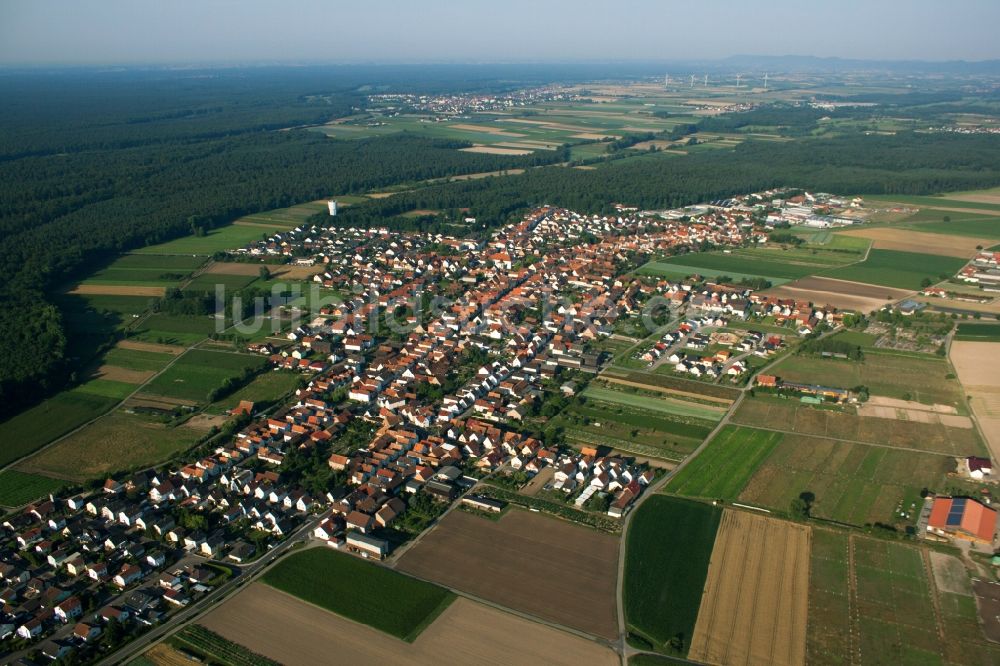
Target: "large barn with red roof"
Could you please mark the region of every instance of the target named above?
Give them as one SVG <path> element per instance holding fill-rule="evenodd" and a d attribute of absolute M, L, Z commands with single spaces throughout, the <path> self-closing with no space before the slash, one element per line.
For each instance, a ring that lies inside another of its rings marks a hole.
<path fill-rule="evenodd" d="M 960 497 L 937 497 L 934 501 L 926 530 L 941 535 L 959 538 L 981 543 L 992 543 L 996 529 L 997 512 L 973 499 Z"/>

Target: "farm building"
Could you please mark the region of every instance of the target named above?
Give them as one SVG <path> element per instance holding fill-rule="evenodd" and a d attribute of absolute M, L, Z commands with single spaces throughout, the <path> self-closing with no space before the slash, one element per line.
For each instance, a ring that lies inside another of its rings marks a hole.
<path fill-rule="evenodd" d="M 965 461 L 970 475 L 974 479 L 980 480 L 992 474 L 992 467 L 991 462 L 988 458 L 984 458 L 975 456 L 968 456 Z"/>
<path fill-rule="evenodd" d="M 996 529 L 997 515 L 996 511 L 972 499 L 960 497 L 956 498 L 938 497 L 934 501 L 926 530 L 939 535 L 963 539 L 979 543 L 992 543 Z"/>

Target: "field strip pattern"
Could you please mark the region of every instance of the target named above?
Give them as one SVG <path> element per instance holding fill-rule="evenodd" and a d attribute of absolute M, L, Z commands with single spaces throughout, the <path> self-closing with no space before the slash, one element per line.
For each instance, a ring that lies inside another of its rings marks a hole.
<path fill-rule="evenodd" d="M 748 512 L 728 510 L 724 514 L 719 535 L 712 555 L 707 582 L 693 637 L 689 657 L 698 661 L 731 665 L 804 664 L 808 599 L 810 532 L 808 527 Z"/>

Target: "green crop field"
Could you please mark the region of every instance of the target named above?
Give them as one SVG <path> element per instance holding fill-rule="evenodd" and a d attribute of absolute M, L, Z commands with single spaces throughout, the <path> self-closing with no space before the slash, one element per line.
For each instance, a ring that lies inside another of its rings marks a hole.
<path fill-rule="evenodd" d="M 112 472 L 158 464 L 189 448 L 203 435 L 204 431 L 184 426 L 168 427 L 160 423 L 151 422 L 140 416 L 117 410 L 72 434 L 18 466 L 22 471 L 45 474 L 81 481 L 103 477 Z"/>
<path fill-rule="evenodd" d="M 878 523 L 906 527 L 914 523 L 922 503 L 920 495 L 923 488 L 941 490 L 955 466 L 953 459 L 943 456 L 789 433 L 769 433 L 777 436 L 776 445 L 734 496 L 740 501 L 784 512 L 788 511 L 793 501 L 804 493 L 812 495 L 812 515 L 854 525 Z"/>
<path fill-rule="evenodd" d="M 199 625 L 189 624 L 168 639 L 169 644 L 183 649 L 186 657 L 190 654 L 198 655 L 197 662 L 212 664 L 217 663 L 227 666 L 280 666 L 279 662 L 273 661 L 223 637 Z M 128 666 L 146 666 L 132 661 Z M 194 656 L 188 657 L 194 662 Z"/>
<path fill-rule="evenodd" d="M 695 397 L 702 396 L 710 398 L 719 398 L 730 402 L 736 399 L 740 394 L 740 390 L 719 385 L 714 385 L 686 379 L 672 375 L 663 375 L 615 370 L 609 370 L 605 374 L 617 378 L 646 385 L 695 394 Z"/>
<path fill-rule="evenodd" d="M 71 298 L 80 300 L 81 304 L 100 312 L 120 313 L 124 315 L 140 314 L 149 308 L 152 303 L 156 301 L 156 297 L 144 296 L 94 295 L 89 294 L 73 294 Z"/>
<path fill-rule="evenodd" d="M 259 356 L 196 349 L 186 353 L 164 372 L 156 377 L 144 387 L 144 392 L 167 397 L 204 402 L 210 392 L 219 387 L 228 379 L 240 376 L 245 370 L 261 368 L 267 363 L 267 359 Z"/>
<path fill-rule="evenodd" d="M 88 276 L 80 284 L 139 286 L 168 286 L 178 283 L 181 279 L 203 263 L 205 258 L 185 256 L 147 256 L 136 254 L 128 254 L 120 257 L 106 267 Z"/>
<path fill-rule="evenodd" d="M 158 314 L 152 314 L 144 320 L 141 327 L 136 329 L 136 339 L 152 342 L 161 342 L 169 344 L 193 344 L 205 339 L 212 333 L 216 331 L 216 318 L 208 316 L 193 316 Z"/>
<path fill-rule="evenodd" d="M 666 491 L 684 496 L 731 500 L 736 499 L 756 470 L 771 453 L 782 437 L 780 433 L 731 426 L 727 426 L 711 441 L 707 447 L 669 482 Z"/>
<path fill-rule="evenodd" d="M 904 356 L 868 351 L 861 362 L 804 355 L 789 355 L 772 368 L 773 373 L 785 380 L 844 388 L 866 386 L 872 395 L 915 401 L 925 404 L 946 404 L 964 410 L 964 397 L 960 386 L 954 378 L 949 379 L 950 370 L 944 359 L 931 356 L 922 357 Z"/>
<path fill-rule="evenodd" d="M 18 507 L 52 493 L 57 492 L 66 485 L 65 481 L 34 474 L 29 474 L 13 470 L 0 471 L 0 505 L 7 507 Z"/>
<path fill-rule="evenodd" d="M 979 626 L 973 598 L 969 593 L 958 594 L 937 589 L 920 548 L 908 544 L 875 539 L 814 527 L 810 568 L 810 612 L 807 633 L 807 663 L 824 665 L 876 662 L 910 664 L 997 664 L 1000 648 L 986 641 Z M 960 561 L 957 570 L 968 577 Z"/>
<path fill-rule="evenodd" d="M 195 255 L 207 257 L 219 251 L 224 251 L 242 247 L 253 241 L 257 241 L 270 234 L 293 226 L 286 223 L 276 223 L 271 225 L 245 224 L 232 224 L 216 229 L 209 230 L 204 236 L 186 236 L 161 244 L 146 247 L 134 251 L 135 254 L 148 255 Z"/>
<path fill-rule="evenodd" d="M 897 288 L 915 290 L 920 289 L 923 279 L 929 279 L 934 282 L 954 274 L 967 262 L 961 258 L 888 250 L 872 249 L 864 262 L 824 272 L 823 276 L 852 281 Z"/>
<path fill-rule="evenodd" d="M 100 379 L 93 379 L 77 387 L 77 391 L 84 393 L 122 400 L 127 397 L 136 390 L 137 385 L 123 381 Z"/>
<path fill-rule="evenodd" d="M 247 385 L 239 389 L 225 398 L 209 406 L 206 411 L 213 413 L 222 413 L 237 406 L 241 400 L 246 400 L 257 403 L 268 403 L 278 399 L 296 388 L 301 380 L 301 376 L 287 371 L 273 371 L 262 374 L 255 378 Z"/>
<path fill-rule="evenodd" d="M 726 411 L 722 408 L 709 406 L 668 397 L 655 397 L 619 390 L 591 385 L 581 394 L 588 398 L 614 404 L 619 404 L 631 406 L 655 412 L 685 417 L 701 419 L 714 422 L 720 420 Z"/>
<path fill-rule="evenodd" d="M 88 393 L 75 389 L 60 393 L 0 424 L 0 465 L 5 465 L 38 449 L 86 422 L 99 416 L 118 403 L 117 399 Z"/>
<path fill-rule="evenodd" d="M 692 637 L 722 510 L 709 505 L 657 495 L 651 497 L 636 510 L 627 533 L 623 590 L 624 611 L 628 630 L 653 644 L 660 651 L 686 654 Z"/>
<path fill-rule="evenodd" d="M 955 335 L 955 340 L 966 341 L 997 342 L 1000 341 L 1000 324 L 963 323 L 958 324 Z"/>
<path fill-rule="evenodd" d="M 105 362 L 110 365 L 137 371 L 159 371 L 169 363 L 173 355 L 164 353 L 115 347 L 105 355 Z"/>
<path fill-rule="evenodd" d="M 227 291 L 231 290 L 235 291 L 246 287 L 257 279 L 255 276 L 231 275 L 215 273 L 203 273 L 189 282 L 184 287 L 184 291 L 205 291 L 214 293 L 218 285 L 224 287 Z"/>
<path fill-rule="evenodd" d="M 455 598 L 452 593 L 438 586 L 421 581 L 350 555 L 321 548 L 314 548 L 292 554 L 266 573 L 262 579 L 266 584 L 352 620 L 369 626 L 411 643 Z"/>
<path fill-rule="evenodd" d="M 686 275 L 696 273 L 709 277 L 727 275 L 736 280 L 754 277 L 766 278 L 776 285 L 811 275 L 842 263 L 844 257 L 830 252 L 821 256 L 830 257 L 820 262 L 804 251 L 783 251 L 776 250 L 735 252 L 729 254 L 718 252 L 689 253 L 678 257 L 651 262 L 639 269 L 638 273 L 653 275 Z M 848 260 L 857 259 L 852 255 L 845 255 Z"/>

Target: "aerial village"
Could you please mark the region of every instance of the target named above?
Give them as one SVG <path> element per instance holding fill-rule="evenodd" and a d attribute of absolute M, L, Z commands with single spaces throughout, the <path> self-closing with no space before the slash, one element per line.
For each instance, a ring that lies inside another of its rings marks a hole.
<path fill-rule="evenodd" d="M 281 316 L 304 315 L 279 341 L 249 343 L 248 350 L 268 356 L 275 372 L 300 372 L 305 379 L 293 402 L 264 412 L 244 402 L 232 414 L 241 424 L 229 443 L 187 461 L 111 479 L 89 491 L 40 501 L 8 517 L 2 525 L 0 636 L 56 659 L 124 626 L 151 626 L 206 596 L 239 571 L 304 538 L 366 558 L 384 560 L 449 509 L 501 513 L 523 485 L 548 467 L 547 490 L 567 505 L 619 521 L 662 470 L 606 446 L 574 446 L 550 441 L 526 423 L 550 400 L 571 396 L 600 371 L 610 355 L 599 345 L 656 303 L 664 312 L 651 345 L 635 351 L 635 358 L 702 381 L 749 385 L 753 359 L 766 359 L 820 327 L 837 328 L 845 313 L 830 306 L 762 295 L 746 284 L 637 275 L 630 271 L 648 258 L 700 248 L 765 244 L 773 221 L 822 225 L 849 223 L 814 211 L 830 208 L 829 198 L 785 202 L 777 190 L 678 211 L 640 212 L 621 205 L 614 215 L 586 215 L 546 205 L 495 231 L 486 241 L 426 233 L 318 226 L 296 229 L 232 251 L 235 260 L 280 257 L 319 268 L 311 280 L 330 300 L 308 313 L 281 304 Z M 856 399 L 847 389 L 794 384 L 761 373 L 754 381 L 759 390 L 789 391 L 836 403 Z M 933 524 L 958 509 L 935 506 Z M 734 319 L 745 327 L 737 334 L 725 329 Z M 710 356 L 681 352 L 712 347 Z M 498 493 L 487 477 L 513 492 Z M 766 203 L 772 209 L 764 221 L 758 212 Z M 836 201 L 847 211 L 858 202 Z M 421 304 L 436 300 L 445 305 L 425 308 Z"/>

